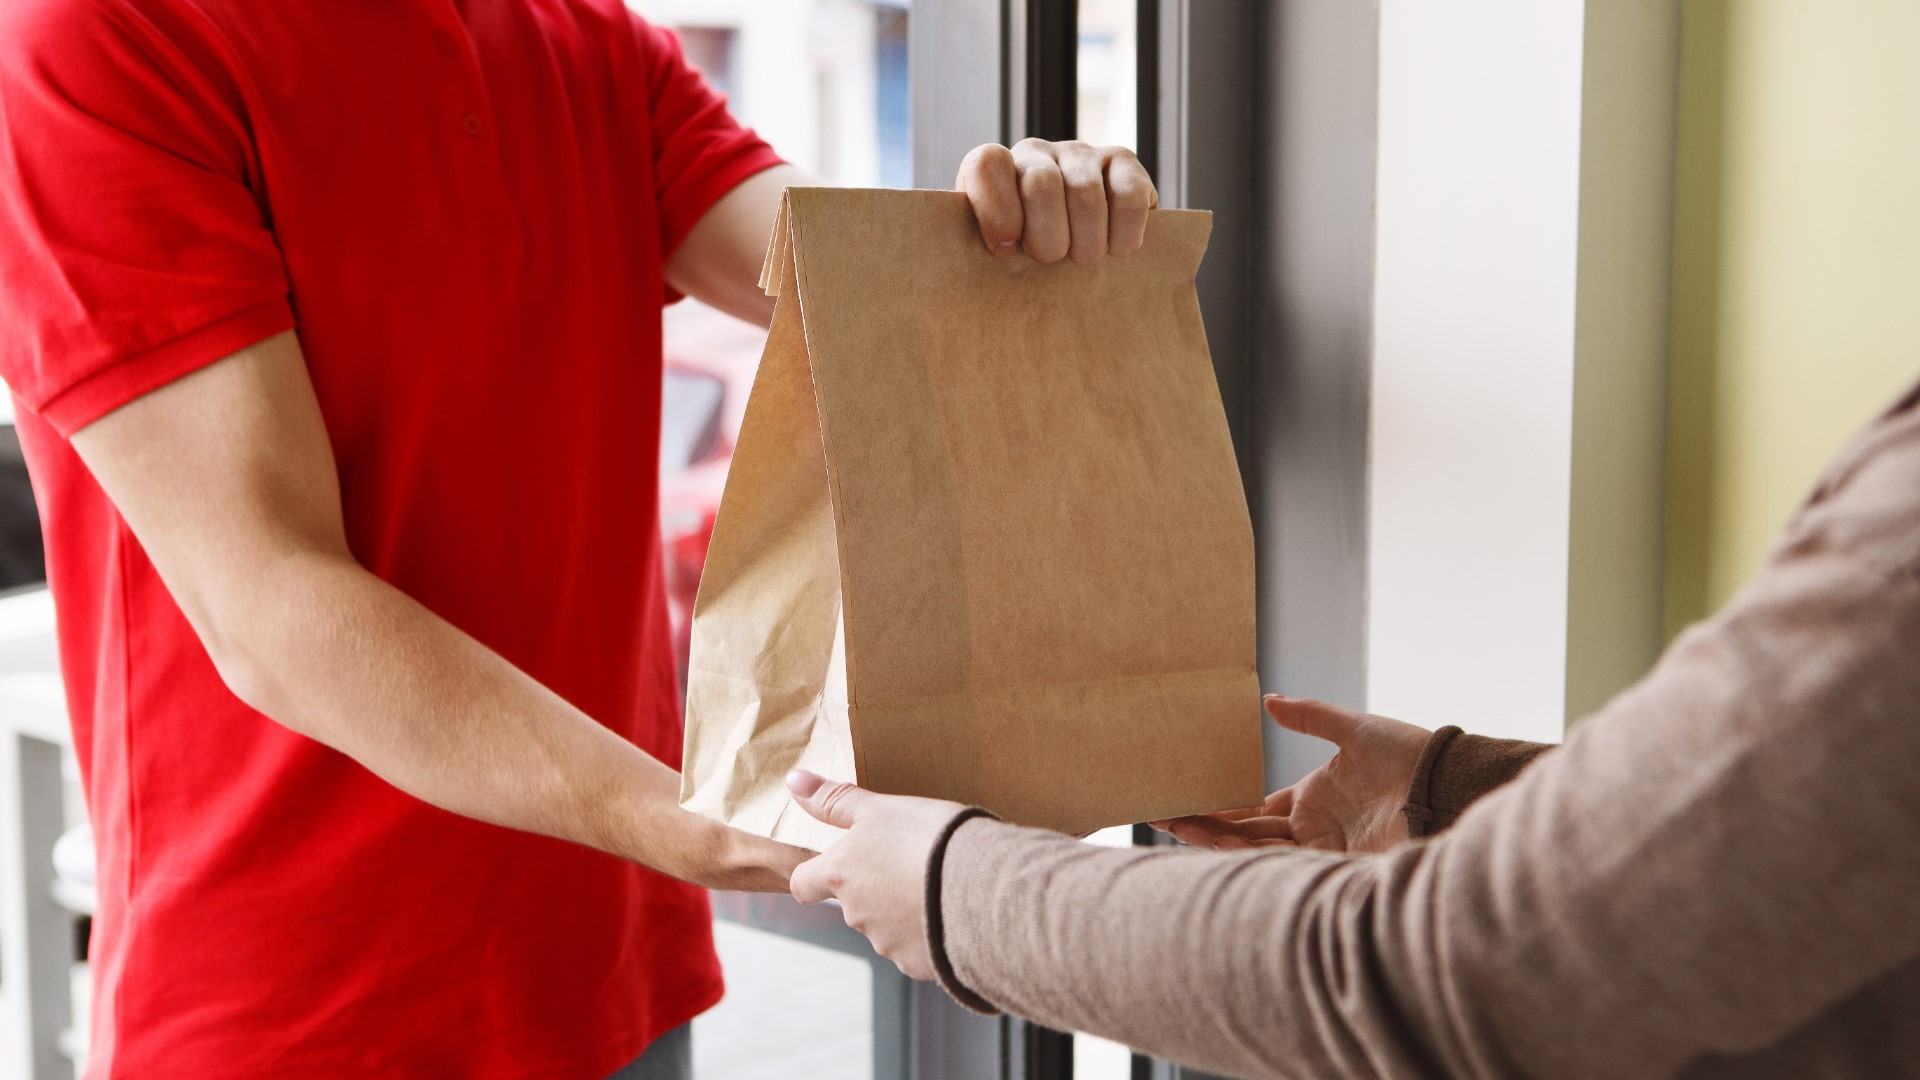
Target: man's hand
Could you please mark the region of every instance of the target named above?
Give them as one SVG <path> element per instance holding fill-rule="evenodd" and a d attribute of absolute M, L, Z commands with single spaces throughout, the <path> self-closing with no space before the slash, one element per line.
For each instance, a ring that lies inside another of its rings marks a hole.
<path fill-rule="evenodd" d="M 926 877 L 932 848 L 943 827 L 964 808 L 959 804 L 940 800 L 875 794 L 849 783 L 828 781 L 810 772 L 797 769 L 786 778 L 797 803 L 818 819 L 849 830 L 845 837 L 792 872 L 791 893 L 802 903 L 817 903 L 832 897 L 840 901 L 847 924 L 870 939 L 875 948 L 912 978 L 932 980 L 935 976 L 925 925 Z"/>
<path fill-rule="evenodd" d="M 1152 180 L 1133 152 L 1121 147 L 1097 147 L 1081 142 L 1054 143 L 1030 138 L 1010 148 L 990 143 L 976 148 L 963 160 L 955 187 L 968 195 L 989 251 L 1007 257 L 1023 249 L 1039 263 L 1052 263 L 1069 256 L 1078 264 L 1094 264 L 1107 254 L 1123 256 L 1138 250 L 1144 240 L 1148 211 L 1159 204 Z M 827 186 L 829 182 L 786 164 L 750 176 L 709 208 L 666 262 L 664 276 L 674 289 L 762 327 L 772 319 L 773 303 L 758 287 L 758 276 L 782 193 L 788 186 Z"/>
<path fill-rule="evenodd" d="M 1107 255 L 1125 256 L 1138 250 L 1144 239 L 1148 213 L 1159 201 L 1152 180 L 1133 152 L 1121 147 L 1096 147 L 1079 141 L 1057 143 L 1027 138 L 1011 148 L 990 144 L 979 146 L 964 158 L 955 186 L 968 194 L 989 251 L 1005 257 L 1023 248 L 1034 261 L 1051 264 L 1065 257 L 1089 266 Z"/>
<path fill-rule="evenodd" d="M 1410 838 L 1402 811 L 1415 767 L 1430 732 L 1422 728 L 1383 717 L 1358 713 L 1325 703 L 1270 695 L 1263 701 L 1267 712 L 1284 727 L 1333 742 L 1339 749 L 1334 758 L 1298 782 L 1269 796 L 1262 807 L 1155 822 L 1155 826 L 1194 846 L 1224 850 L 1266 846 L 1294 846 L 1333 851 L 1374 852 L 1386 850 Z"/>

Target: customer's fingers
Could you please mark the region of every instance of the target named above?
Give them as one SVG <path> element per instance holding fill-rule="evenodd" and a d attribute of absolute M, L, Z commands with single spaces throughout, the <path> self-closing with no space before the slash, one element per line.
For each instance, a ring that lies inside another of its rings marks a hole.
<path fill-rule="evenodd" d="M 1262 807 L 1255 806 L 1223 811 L 1207 814 L 1189 815 L 1173 819 L 1165 819 L 1149 822 L 1150 826 L 1160 832 L 1172 834 L 1176 825 L 1185 825 L 1197 828 L 1211 828 L 1217 830 L 1221 825 L 1259 815 L 1265 812 Z"/>
<path fill-rule="evenodd" d="M 1199 848 L 1211 848 L 1225 832 L 1227 824 L 1201 817 L 1192 817 L 1175 820 L 1169 823 L 1169 831 L 1178 841 Z"/>
<path fill-rule="evenodd" d="M 1292 785 L 1274 793 L 1268 797 L 1262 809 L 1263 815 L 1290 818 L 1295 799 L 1295 789 Z"/>
<path fill-rule="evenodd" d="M 1018 251 L 1025 220 L 1022 208 L 1018 174 L 1012 152 L 1000 145 L 988 144 L 973 149 L 962 162 L 955 187 L 968 195 L 984 242 L 990 251 L 999 256 L 1011 255 Z"/>
<path fill-rule="evenodd" d="M 1265 812 L 1262 806 L 1251 806 L 1191 816 L 1202 817 L 1218 821 L 1236 821 L 1260 815 Z"/>
<path fill-rule="evenodd" d="M 1278 838 L 1264 839 L 1248 839 L 1237 836 L 1222 836 L 1213 849 L 1220 851 L 1239 851 L 1274 848 L 1289 848 L 1299 846 L 1290 840 Z"/>
<path fill-rule="evenodd" d="M 1262 701 L 1266 710 L 1282 727 L 1338 744 L 1344 742 L 1364 718 L 1363 714 L 1314 700 L 1285 698 L 1278 695 L 1269 695 Z"/>
<path fill-rule="evenodd" d="M 1012 154 L 1016 167 L 1024 221 L 1023 246 L 1027 254 L 1037 262 L 1054 263 L 1068 255 L 1071 241 L 1065 178 L 1049 143 L 1027 138 L 1014 146 Z"/>
<path fill-rule="evenodd" d="M 1234 823 L 1223 829 L 1223 835 L 1236 837 L 1242 840 L 1293 840 L 1293 835 L 1290 822 L 1285 817 L 1261 816 Z"/>

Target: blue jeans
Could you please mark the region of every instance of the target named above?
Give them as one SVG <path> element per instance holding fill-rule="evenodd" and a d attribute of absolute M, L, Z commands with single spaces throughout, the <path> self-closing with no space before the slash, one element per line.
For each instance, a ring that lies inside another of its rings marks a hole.
<path fill-rule="evenodd" d="M 607 1080 L 692 1080 L 691 1025 L 684 1025 L 660 1036 L 636 1060 L 612 1074 Z"/>

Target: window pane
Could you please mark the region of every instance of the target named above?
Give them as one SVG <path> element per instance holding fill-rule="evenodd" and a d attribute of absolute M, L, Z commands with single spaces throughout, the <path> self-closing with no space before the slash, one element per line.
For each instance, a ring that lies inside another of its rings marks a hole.
<path fill-rule="evenodd" d="M 735 92 L 734 49 L 738 35 L 736 30 L 726 27 L 684 25 L 677 28 L 686 57 L 705 77 L 714 88 L 731 98 Z"/>
<path fill-rule="evenodd" d="M 1137 147 L 1137 0 L 1079 0 L 1078 52 L 1077 57 L 1078 105 L 1077 133 L 1080 139 L 1096 144 Z"/>
<path fill-rule="evenodd" d="M 1086 1034 L 1075 1034 L 1074 1039 L 1073 1080 L 1131 1080 L 1133 1052 L 1126 1046 Z"/>
<path fill-rule="evenodd" d="M 910 180 L 907 37 L 909 14 L 905 0 L 628 0 L 635 11 L 650 21 L 677 31 L 687 57 L 727 97 L 734 116 L 758 131 L 792 164 L 843 184 L 858 186 L 907 186 Z"/>
<path fill-rule="evenodd" d="M 663 475 L 676 474 L 706 460 L 717 448 L 725 383 L 713 374 L 669 363 L 666 368 L 662 395 L 661 470 Z"/>

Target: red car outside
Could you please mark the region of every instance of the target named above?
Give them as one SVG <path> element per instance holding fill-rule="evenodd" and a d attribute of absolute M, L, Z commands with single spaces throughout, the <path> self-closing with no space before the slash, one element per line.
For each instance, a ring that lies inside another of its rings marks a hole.
<path fill-rule="evenodd" d="M 688 662 L 692 609 L 739 429 L 764 343 L 765 331 L 689 302 L 670 311 L 663 387 L 660 506 L 665 572 L 674 646 L 683 688 Z"/>

